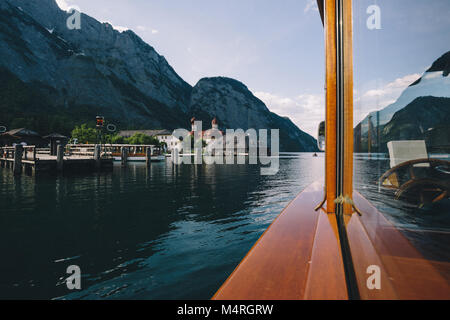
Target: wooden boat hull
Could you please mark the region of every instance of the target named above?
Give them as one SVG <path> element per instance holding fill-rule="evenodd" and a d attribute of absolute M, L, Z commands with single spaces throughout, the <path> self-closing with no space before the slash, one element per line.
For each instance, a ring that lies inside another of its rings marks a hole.
<path fill-rule="evenodd" d="M 213 300 L 288 300 L 319 299 L 336 299 L 343 300 L 348 299 L 344 270 L 337 229 L 335 214 L 328 214 L 322 210 L 318 212 L 314 210 L 316 205 L 324 198 L 323 183 L 315 183 L 305 190 L 288 205 L 261 237 L 231 275 L 214 296 Z"/>
<path fill-rule="evenodd" d="M 302 192 L 283 211 L 261 237 L 213 297 L 214 300 L 340 300 L 349 298 L 335 213 L 326 214 L 326 210 L 315 211 L 315 207 L 324 197 L 323 184 L 315 183 Z M 360 299 L 450 299 L 450 289 L 448 283 L 450 275 L 450 263 L 428 260 L 411 244 L 409 240 L 360 194 L 355 191 L 354 201 L 363 214 L 346 215 L 345 220 Z M 367 285 L 367 268 L 374 265 L 381 268 L 381 290 L 371 290 Z"/>

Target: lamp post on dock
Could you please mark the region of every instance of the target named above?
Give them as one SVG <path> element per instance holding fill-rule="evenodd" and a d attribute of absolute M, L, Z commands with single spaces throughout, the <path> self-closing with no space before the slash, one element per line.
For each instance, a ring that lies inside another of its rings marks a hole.
<path fill-rule="evenodd" d="M 102 116 L 97 116 L 96 119 L 97 136 L 97 144 L 101 145 L 100 146 L 100 150 L 98 156 L 101 157 L 101 146 L 103 141 L 102 140 L 102 131 L 104 127 L 104 117 Z M 96 149 L 97 151 L 97 147 L 96 145 Z"/>
<path fill-rule="evenodd" d="M 102 116 L 97 116 L 96 119 L 96 127 L 98 131 L 97 143 L 100 143 L 101 145 L 102 132 L 103 126 L 104 128 L 104 117 Z"/>

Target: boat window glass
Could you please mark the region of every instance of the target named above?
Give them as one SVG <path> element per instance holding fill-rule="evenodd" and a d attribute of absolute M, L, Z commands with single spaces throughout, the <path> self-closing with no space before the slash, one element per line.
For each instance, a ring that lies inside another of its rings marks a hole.
<path fill-rule="evenodd" d="M 450 74 L 450 2 L 446 0 L 422 1 L 398 0 L 353 0 L 354 64 L 354 180 L 355 200 L 361 195 L 369 202 L 361 209 L 362 215 L 359 219 L 364 227 L 367 239 L 372 241 L 376 251 L 382 259 L 376 263 L 393 278 L 394 269 L 403 270 L 414 259 L 424 258 L 428 270 L 436 270 L 436 277 L 448 282 L 450 271 Z M 357 246 L 350 238 L 350 244 L 354 260 Z M 393 287 L 386 286 L 382 291 Z"/>

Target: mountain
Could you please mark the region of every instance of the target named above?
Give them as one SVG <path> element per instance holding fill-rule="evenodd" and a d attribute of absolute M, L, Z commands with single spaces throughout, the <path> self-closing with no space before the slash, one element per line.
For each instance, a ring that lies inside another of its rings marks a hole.
<path fill-rule="evenodd" d="M 372 112 L 355 127 L 355 150 L 361 152 L 367 151 L 369 131 L 371 138 L 373 150 L 386 151 L 385 142 L 391 141 L 395 137 L 402 137 L 401 139 L 408 139 L 405 137 L 418 137 L 417 132 L 422 130 L 427 130 L 440 121 L 441 113 L 437 112 L 433 114 L 436 105 L 440 105 L 439 109 L 443 112 L 450 109 L 449 99 L 450 97 L 450 51 L 449 51 L 436 60 L 426 72 L 417 80 L 405 89 L 397 100 L 392 104 L 379 111 Z M 427 115 L 427 122 L 414 121 L 410 117 L 414 115 L 407 116 L 408 112 L 417 112 L 420 111 Z M 401 125 L 401 128 L 393 128 L 394 125 Z M 409 125 L 405 125 L 408 120 L 412 121 Z"/>
<path fill-rule="evenodd" d="M 370 113 L 362 122 L 363 124 L 367 124 L 369 116 L 376 120 L 378 112 L 379 120 L 379 124 L 383 125 L 387 123 L 397 111 L 401 110 L 418 97 L 430 96 L 441 97 L 450 97 L 450 79 L 449 74 L 450 70 L 450 51 L 449 51 L 436 60 L 428 70 L 416 81 L 403 91 L 399 98 L 392 104 L 377 112 Z"/>
<path fill-rule="evenodd" d="M 383 127 L 381 135 L 382 139 L 381 144 L 385 146 L 387 142 L 397 140 L 426 140 L 427 149 L 435 151 L 441 151 L 450 148 L 450 98 L 434 97 L 428 96 L 417 98 L 411 103 L 400 111 L 396 112 L 390 121 Z"/>
<path fill-rule="evenodd" d="M 174 129 L 185 123 L 178 118 L 179 111 L 186 112 L 191 86 L 179 77 L 163 57 L 131 31 L 120 33 L 107 23 L 101 23 L 86 15 L 81 16 L 82 26 L 81 30 L 69 30 L 66 25 L 68 14 L 60 9 L 54 0 L 7 0 L 0 3 L 0 48 L 1 64 L 23 82 L 40 88 L 57 113 L 63 112 L 69 114 L 76 113 L 81 109 L 90 109 L 92 114 L 101 113 L 113 120 L 119 125 L 147 126 L 160 127 L 164 125 Z"/>
<path fill-rule="evenodd" d="M 44 134 L 54 131 L 68 134 L 75 125 L 85 122 L 93 122 L 96 115 L 101 114 L 120 129 L 188 128 L 190 119 L 194 113 L 212 114 L 221 110 L 213 106 L 227 107 L 227 112 L 220 115 L 221 120 L 231 128 L 240 129 L 241 119 L 233 116 L 231 110 L 241 114 L 246 112 L 251 122 L 263 126 L 278 125 L 287 140 L 283 145 L 294 149 L 282 149 L 286 151 L 316 150 L 315 140 L 287 120 L 281 121 L 278 116 L 272 114 L 262 102 L 257 103 L 262 108 L 249 112 L 246 103 L 254 104 L 255 97 L 247 90 L 246 96 L 228 107 L 221 104 L 222 95 L 210 96 L 201 100 L 209 103 L 203 106 L 191 101 L 199 101 L 198 93 L 204 82 L 200 81 L 194 88 L 182 79 L 162 56 L 130 30 L 119 32 L 107 23 L 102 23 L 87 15 L 81 13 L 81 29 L 69 30 L 66 23 L 70 14 L 60 9 L 54 0 L 0 0 L 0 124 L 9 128 L 26 127 Z"/>
<path fill-rule="evenodd" d="M 252 94 L 244 84 L 236 80 L 224 77 L 215 77 L 211 78 L 204 78 L 199 81 L 193 89 L 190 101 L 190 108 L 191 112 L 197 119 L 209 124 L 215 116 L 222 128 L 240 128 L 246 130 L 250 128 L 258 129 L 271 128 L 280 128 L 280 149 L 292 151 L 317 151 L 317 145 L 315 139 L 302 131 L 287 118 L 281 117 L 270 111 L 263 102 Z"/>

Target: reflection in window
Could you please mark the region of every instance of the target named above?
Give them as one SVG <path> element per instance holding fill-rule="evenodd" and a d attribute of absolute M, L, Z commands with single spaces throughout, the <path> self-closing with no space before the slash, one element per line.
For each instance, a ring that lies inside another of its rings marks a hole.
<path fill-rule="evenodd" d="M 425 258 L 443 266 L 440 270 L 448 280 L 450 256 L 450 84 L 450 21 L 450 4 L 449 0 L 421 1 L 360 0 L 354 2 L 354 76 L 355 88 L 354 115 L 355 189 L 374 205 L 390 222 L 406 236 Z"/>

